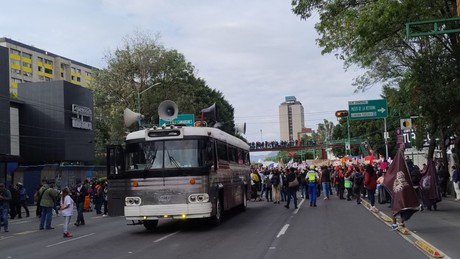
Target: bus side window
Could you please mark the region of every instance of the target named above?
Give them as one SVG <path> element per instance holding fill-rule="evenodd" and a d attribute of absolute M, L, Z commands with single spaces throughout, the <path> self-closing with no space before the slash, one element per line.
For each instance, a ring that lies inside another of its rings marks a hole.
<path fill-rule="evenodd" d="M 207 166 L 211 167 L 216 165 L 215 145 L 215 142 L 211 141 L 207 143 L 206 150 L 206 166 Z M 216 169 L 215 167 L 214 169 Z"/>

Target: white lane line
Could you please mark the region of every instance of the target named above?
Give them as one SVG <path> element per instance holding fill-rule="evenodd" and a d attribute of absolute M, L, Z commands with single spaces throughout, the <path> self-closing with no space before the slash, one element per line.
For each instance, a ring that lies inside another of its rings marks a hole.
<path fill-rule="evenodd" d="M 154 241 L 154 243 L 156 243 L 161 241 L 174 235 L 178 233 L 179 233 L 179 231 L 175 231 L 177 232 L 172 233 L 161 238 Z"/>
<path fill-rule="evenodd" d="M 301 199 L 300 203 L 298 204 L 298 208 L 294 210 L 293 214 L 297 214 L 301 206 L 305 200 L 306 199 Z"/>
<path fill-rule="evenodd" d="M 287 225 L 284 225 L 280 231 L 277 236 L 278 239 L 280 236 L 285 234 L 290 225 L 289 224 L 285 224 Z"/>
<path fill-rule="evenodd" d="M 75 237 L 75 238 L 73 237 L 68 239 L 64 241 L 59 242 L 54 244 L 48 245 L 45 247 L 51 247 L 59 245 L 70 242 L 75 241 L 79 239 L 85 238 L 91 236 L 95 234 L 96 233 L 90 233 L 92 234 L 88 234 L 83 236 Z"/>

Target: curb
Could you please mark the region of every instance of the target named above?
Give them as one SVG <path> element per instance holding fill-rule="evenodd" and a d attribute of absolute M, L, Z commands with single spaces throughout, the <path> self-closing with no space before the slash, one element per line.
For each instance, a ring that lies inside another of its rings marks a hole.
<path fill-rule="evenodd" d="M 407 240 L 413 244 L 419 249 L 427 255 L 433 258 L 451 258 L 448 257 L 438 249 L 410 231 L 408 228 L 404 227 L 405 228 L 398 228 L 398 232 Z M 361 199 L 361 204 L 378 218 L 382 220 L 386 224 L 391 227 L 392 222 L 392 218 L 384 213 L 377 209 L 375 210 L 370 210 L 371 207 L 368 201 Z"/>

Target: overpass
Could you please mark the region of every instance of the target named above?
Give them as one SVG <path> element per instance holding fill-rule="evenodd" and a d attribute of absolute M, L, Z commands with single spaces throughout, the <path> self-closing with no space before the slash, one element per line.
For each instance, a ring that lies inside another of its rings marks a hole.
<path fill-rule="evenodd" d="M 338 140 L 329 140 L 322 143 L 318 141 L 311 140 L 301 141 L 276 141 L 254 142 L 248 143 L 250 146 L 250 152 L 275 151 L 282 151 L 293 152 L 301 150 L 321 150 L 322 153 L 327 148 L 338 148 L 342 147 L 345 148 L 345 144 L 349 141 L 346 139 L 342 139 Z M 353 138 L 350 141 L 350 146 L 359 146 L 363 155 L 367 155 L 370 148 L 365 139 Z"/>

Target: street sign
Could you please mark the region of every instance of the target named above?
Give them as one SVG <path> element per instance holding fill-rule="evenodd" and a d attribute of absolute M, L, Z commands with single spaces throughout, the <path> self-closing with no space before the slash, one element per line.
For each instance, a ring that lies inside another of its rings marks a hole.
<path fill-rule="evenodd" d="M 349 120 L 355 120 L 376 119 L 387 118 L 388 112 L 387 103 L 385 99 L 380 99 L 376 100 L 372 100 L 354 101 L 349 101 L 348 106 L 349 104 Z"/>
<path fill-rule="evenodd" d="M 159 120 L 159 124 L 160 126 L 164 124 L 183 124 L 187 126 L 193 127 L 195 122 L 195 119 L 194 114 L 179 114 L 174 120 L 170 121 L 166 121 L 161 118 Z"/>
<path fill-rule="evenodd" d="M 406 119 L 400 119 L 400 124 L 401 130 L 410 130 L 412 127 L 412 123 L 410 118 Z"/>

